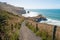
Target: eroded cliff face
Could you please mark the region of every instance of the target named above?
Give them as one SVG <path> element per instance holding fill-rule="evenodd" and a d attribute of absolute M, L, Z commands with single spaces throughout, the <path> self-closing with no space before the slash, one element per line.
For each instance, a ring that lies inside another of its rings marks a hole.
<path fill-rule="evenodd" d="M 23 7 L 16 7 L 11 5 L 4 2 L 0 2 L 0 9 L 10 12 L 16 14 L 21 14 L 19 15 L 24 14 L 26 13 L 26 12 Z"/>

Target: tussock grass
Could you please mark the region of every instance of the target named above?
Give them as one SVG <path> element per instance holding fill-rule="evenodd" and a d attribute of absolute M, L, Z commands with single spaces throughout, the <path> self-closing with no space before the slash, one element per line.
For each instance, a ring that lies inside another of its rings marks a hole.
<path fill-rule="evenodd" d="M 21 25 L 22 21 L 23 23 L 24 18 L 22 16 L 22 18 L 17 15 L 15 15 L 12 13 L 10 13 L 6 11 L 0 9 L 0 36 L 1 34 L 0 39 L 3 40 L 19 40 L 19 32 Z"/>
<path fill-rule="evenodd" d="M 36 36 L 40 36 L 42 38 L 42 40 L 52 40 L 52 36 L 48 34 L 48 32 L 45 31 L 45 30 L 40 31 L 38 28 L 36 29 L 36 28 L 34 28 L 34 26 L 30 25 L 27 21 L 26 26 L 30 29 L 36 34 Z M 38 30 L 37 29 L 38 29 Z"/>

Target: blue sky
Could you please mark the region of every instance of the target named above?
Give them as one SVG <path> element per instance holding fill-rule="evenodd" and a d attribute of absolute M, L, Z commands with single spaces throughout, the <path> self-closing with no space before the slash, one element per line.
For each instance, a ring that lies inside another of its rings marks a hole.
<path fill-rule="evenodd" d="M 14 6 L 24 7 L 26 9 L 60 9 L 60 0 L 0 0 L 0 2 L 7 2 L 9 4 L 16 5 Z"/>

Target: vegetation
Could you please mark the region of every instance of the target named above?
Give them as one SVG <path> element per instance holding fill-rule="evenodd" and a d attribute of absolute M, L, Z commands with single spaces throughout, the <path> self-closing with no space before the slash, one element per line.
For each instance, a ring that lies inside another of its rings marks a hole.
<path fill-rule="evenodd" d="M 10 13 L 6 11 L 0 9 L 0 40 L 19 40 L 19 32 L 21 25 L 22 20 L 23 20 L 25 19 L 18 17 L 20 16 L 17 16 L 12 13 Z"/>
<path fill-rule="evenodd" d="M 27 21 L 26 26 L 33 31 L 36 35 L 36 36 L 40 36 L 42 39 L 43 40 L 52 40 L 52 36 L 48 34 L 49 33 L 44 30 L 40 31 L 38 28 L 38 25 L 35 29 L 35 27 L 31 25 L 30 25 Z"/>
<path fill-rule="evenodd" d="M 30 23 L 26 23 L 26 26 L 30 29 L 35 33 L 36 31 L 36 29 L 31 25 L 28 24 Z"/>

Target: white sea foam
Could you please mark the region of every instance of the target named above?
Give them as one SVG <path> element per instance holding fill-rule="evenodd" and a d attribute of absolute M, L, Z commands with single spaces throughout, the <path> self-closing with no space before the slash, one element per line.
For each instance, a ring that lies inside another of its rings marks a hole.
<path fill-rule="evenodd" d="M 34 17 L 40 15 L 36 12 L 29 12 L 31 13 L 22 14 L 22 16 L 27 17 Z"/>
<path fill-rule="evenodd" d="M 59 20 L 55 20 L 47 18 L 47 21 L 42 21 L 39 23 L 47 23 L 48 24 L 60 26 L 60 21 Z"/>
<path fill-rule="evenodd" d="M 45 23 L 53 25 L 56 25 L 60 26 L 60 21 L 59 20 L 55 20 L 47 18 L 47 21 L 42 21 L 39 23 Z M 34 12 L 29 12 L 31 13 L 22 14 L 22 16 L 27 17 L 34 17 L 40 15 L 40 13 Z"/>

